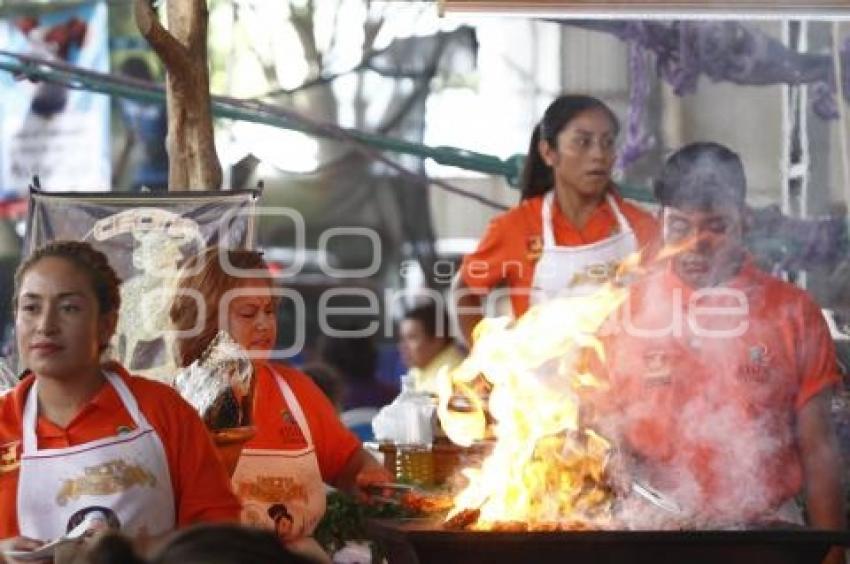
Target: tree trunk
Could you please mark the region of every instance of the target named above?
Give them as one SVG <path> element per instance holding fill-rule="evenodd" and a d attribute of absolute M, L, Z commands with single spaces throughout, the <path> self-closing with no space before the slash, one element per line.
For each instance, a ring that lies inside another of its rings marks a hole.
<path fill-rule="evenodd" d="M 168 31 L 163 27 L 148 0 L 134 0 L 136 21 L 140 31 L 162 61 L 167 71 L 166 90 L 168 117 L 169 191 L 202 190 L 217 190 L 221 188 L 222 172 L 215 148 L 210 100 L 207 54 L 207 32 L 208 14 L 205 0 L 180 0 L 167 2 Z"/>

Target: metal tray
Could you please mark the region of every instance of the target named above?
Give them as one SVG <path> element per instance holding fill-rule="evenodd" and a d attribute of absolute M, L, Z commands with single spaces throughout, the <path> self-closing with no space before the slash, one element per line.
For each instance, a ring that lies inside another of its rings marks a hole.
<path fill-rule="evenodd" d="M 832 545 L 850 546 L 850 532 L 816 530 L 790 526 L 758 526 L 745 530 L 681 531 L 575 531 L 553 532 L 487 532 L 442 530 L 439 523 L 427 520 L 406 520 L 374 520 L 369 523 L 370 534 L 386 548 L 389 564 L 444 564 L 459 562 L 466 564 L 531 563 L 557 562 L 607 564 L 667 563 L 672 564 L 788 564 L 819 563 Z"/>

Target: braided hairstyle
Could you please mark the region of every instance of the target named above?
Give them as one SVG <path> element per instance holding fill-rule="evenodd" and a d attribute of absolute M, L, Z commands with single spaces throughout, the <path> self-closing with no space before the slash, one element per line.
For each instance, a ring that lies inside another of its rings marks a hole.
<path fill-rule="evenodd" d="M 110 264 L 107 256 L 88 243 L 79 241 L 60 240 L 50 242 L 39 248 L 20 264 L 14 276 L 14 286 L 13 309 L 17 310 L 19 294 L 23 279 L 27 272 L 41 260 L 47 258 L 60 258 L 66 260 L 74 265 L 86 274 L 91 282 L 93 291 L 97 300 L 100 315 L 119 311 L 121 303 L 120 286 L 122 282 Z"/>
<path fill-rule="evenodd" d="M 19 265 L 14 277 L 13 311 L 17 314 L 19 295 L 23 280 L 28 271 L 45 258 L 60 258 L 72 264 L 85 274 L 89 280 L 98 305 L 98 312 L 101 316 L 115 312 L 116 316 L 120 310 L 121 301 L 120 286 L 122 282 L 110 264 L 107 256 L 86 242 L 65 240 L 56 240 L 48 243 L 37 249 Z M 109 344 L 102 344 L 101 349 L 106 349 Z"/>

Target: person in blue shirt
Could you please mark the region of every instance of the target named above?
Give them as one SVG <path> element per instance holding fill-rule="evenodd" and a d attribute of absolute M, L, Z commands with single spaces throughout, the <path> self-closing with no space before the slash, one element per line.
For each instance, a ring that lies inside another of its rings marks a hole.
<path fill-rule="evenodd" d="M 168 124 L 165 104 L 143 102 L 127 99 L 120 99 L 118 103 L 119 110 L 126 127 L 127 135 L 116 171 L 123 171 L 137 142 L 141 144 L 142 152 L 140 161 L 133 174 L 131 187 L 132 191 L 141 191 L 143 187 L 153 191 L 166 191 L 168 186 L 168 156 L 165 143 Z M 153 75 L 147 60 L 139 56 L 131 56 L 124 61 L 120 68 L 121 73 L 130 78 L 151 82 Z"/>

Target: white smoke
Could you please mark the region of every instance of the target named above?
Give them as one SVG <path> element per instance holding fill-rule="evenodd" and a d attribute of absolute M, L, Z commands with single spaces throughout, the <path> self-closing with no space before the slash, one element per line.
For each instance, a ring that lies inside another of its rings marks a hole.
<path fill-rule="evenodd" d="M 679 510 L 667 511 L 633 492 L 619 500 L 617 526 L 634 529 L 706 528 L 736 527 L 776 519 L 778 506 L 786 500 L 775 499 L 776 484 L 798 482 L 801 468 L 791 460 L 784 460 L 780 454 L 793 447 L 794 402 L 787 389 L 777 385 L 776 367 L 767 363 L 752 382 L 741 376 L 742 364 L 748 360 L 738 337 L 703 337 L 687 316 L 689 296 L 672 295 L 668 285 L 650 283 L 663 277 L 650 275 L 644 282 L 641 303 L 627 301 L 616 318 L 620 333 L 608 337 L 608 364 L 611 375 L 610 401 L 603 419 L 598 422 L 601 432 L 617 442 L 628 460 L 614 470 L 626 474 L 612 478 L 619 483 L 640 482 L 656 490 Z M 702 322 L 713 330 L 731 327 L 742 320 L 732 316 Z M 770 348 L 792 345 L 772 342 L 752 352 L 752 360 L 757 366 Z M 747 316 L 748 335 L 771 335 L 751 317 Z M 637 330 L 640 337 L 630 337 L 623 332 Z M 729 305 L 723 296 L 711 302 Z M 787 410 L 776 409 L 776 405 L 787 405 Z"/>

